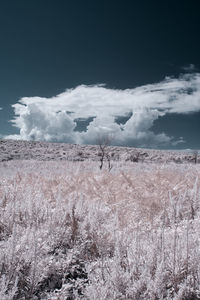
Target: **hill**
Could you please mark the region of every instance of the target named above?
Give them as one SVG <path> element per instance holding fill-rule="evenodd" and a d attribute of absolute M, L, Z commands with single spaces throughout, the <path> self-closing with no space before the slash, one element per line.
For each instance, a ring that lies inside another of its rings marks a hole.
<path fill-rule="evenodd" d="M 84 161 L 86 160 L 97 161 L 101 155 L 101 152 L 98 145 L 83 145 L 73 144 L 57 143 L 53 143 L 30 141 L 1 140 L 0 140 L 0 161 L 17 160 L 39 160 L 43 161 L 54 160 Z M 158 150 L 126 147 L 108 146 L 107 151 L 109 154 L 112 161 L 123 161 L 146 162 L 151 162 L 166 163 L 170 162 L 183 163 L 191 163 L 195 161 L 195 157 L 194 153 L 185 151 L 172 151 Z"/>

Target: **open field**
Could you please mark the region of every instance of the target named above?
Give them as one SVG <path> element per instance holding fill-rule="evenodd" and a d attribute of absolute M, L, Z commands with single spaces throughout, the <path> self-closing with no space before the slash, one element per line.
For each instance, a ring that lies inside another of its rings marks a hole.
<path fill-rule="evenodd" d="M 118 148 L 120 159 L 112 159 L 112 170 L 108 171 L 106 165 L 100 171 L 99 164 L 98 146 L 68 146 L 68 153 L 64 145 L 41 143 L 45 153 L 50 158 L 41 160 L 41 150 L 37 143 L 7 141 L 7 154 L 2 154 L 5 142 L 1 141 L 1 156 L 19 154 L 8 161 L 3 159 L 0 163 L 0 300 L 40 299 L 63 300 L 81 299 L 96 300 L 131 299 L 135 300 L 146 299 L 172 299 L 187 300 L 200 299 L 200 164 L 188 163 L 179 164 L 162 162 L 164 155 L 160 155 L 159 163 L 147 159 L 160 151 L 145 151 L 148 155 L 145 160 L 136 162 L 126 158 L 131 154 Z M 85 159 L 79 161 L 75 159 L 62 160 L 50 159 L 54 152 L 55 146 L 61 156 L 73 157 L 90 155 Z M 165 157 L 172 155 L 165 151 Z M 24 143 L 23 146 L 17 147 L 18 143 Z M 25 154 L 34 156 L 29 159 Z"/>
<path fill-rule="evenodd" d="M 0 141 L 0 161 L 17 160 L 40 160 L 44 161 L 54 160 L 59 161 L 59 160 L 82 161 L 90 160 L 95 161 L 99 160 L 99 145 L 83 145 L 73 144 L 57 143 L 53 143 L 30 141 L 1 140 Z M 195 159 L 193 151 L 168 151 L 148 149 L 137 148 L 123 147 L 109 146 L 108 148 L 112 161 L 127 161 L 150 162 L 163 163 L 167 162 L 186 163 L 192 163 Z"/>

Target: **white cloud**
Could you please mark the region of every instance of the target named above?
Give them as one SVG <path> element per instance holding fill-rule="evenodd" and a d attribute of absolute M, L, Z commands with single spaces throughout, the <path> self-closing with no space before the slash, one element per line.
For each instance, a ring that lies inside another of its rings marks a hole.
<path fill-rule="evenodd" d="M 183 66 L 182 69 L 187 72 L 192 72 L 196 71 L 196 68 L 194 64 L 190 64 Z"/>
<path fill-rule="evenodd" d="M 50 98 L 32 97 L 26 97 L 21 99 L 13 106 L 15 113 L 15 119 L 11 122 L 20 129 L 20 135 L 13 137 L 28 140 L 62 141 L 72 143 L 95 143 L 99 133 L 111 133 L 115 138 L 115 144 L 152 147 L 162 144 L 179 143 L 164 133 L 160 134 L 155 134 L 150 130 L 155 120 L 169 112 L 185 114 L 200 111 L 200 74 L 196 74 L 185 74 L 178 78 L 166 78 L 163 82 L 141 86 L 133 89 L 119 90 L 109 89 L 102 85 L 87 86 L 81 85 L 73 89 L 69 89 L 55 97 Z M 86 131 L 79 132 L 75 130 L 77 119 L 89 118 L 94 117 L 92 121 L 87 126 Z M 115 118 L 125 116 L 130 113 L 130 119 L 124 124 L 118 124 Z M 184 142 L 181 138 L 179 142 Z M 14 136 L 8 136 L 9 139 Z"/>

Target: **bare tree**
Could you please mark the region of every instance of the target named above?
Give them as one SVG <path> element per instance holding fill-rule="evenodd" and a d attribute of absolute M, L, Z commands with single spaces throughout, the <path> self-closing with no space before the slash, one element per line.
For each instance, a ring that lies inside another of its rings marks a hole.
<path fill-rule="evenodd" d="M 108 145 L 109 147 L 113 138 L 111 135 L 102 135 L 97 138 L 97 144 L 99 147 L 100 153 L 99 151 L 100 160 L 100 164 L 99 168 L 102 169 L 104 164 L 105 159 L 106 160 L 108 165 L 108 170 L 110 171 L 112 168 L 111 161 L 111 157 L 109 149 Z"/>

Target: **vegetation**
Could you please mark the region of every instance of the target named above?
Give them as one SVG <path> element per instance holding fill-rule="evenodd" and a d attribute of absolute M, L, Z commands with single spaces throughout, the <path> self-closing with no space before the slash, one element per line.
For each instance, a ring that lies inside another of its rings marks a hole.
<path fill-rule="evenodd" d="M 97 143 L 99 147 L 99 151 L 98 155 L 100 156 L 100 167 L 99 165 L 100 171 L 103 167 L 105 159 L 107 162 L 108 170 L 110 171 L 112 169 L 111 160 L 111 156 L 109 147 L 111 143 L 112 137 L 108 135 L 103 135 L 105 136 L 99 136 L 97 140 Z"/>
<path fill-rule="evenodd" d="M 178 299 L 200 299 L 200 244 L 200 164 L 160 164 L 133 162 L 113 162 L 113 167 L 110 172 L 106 169 L 100 170 L 97 162 L 71 162 L 10 161 L 0 163 L 0 300 L 42 299 L 60 300 L 69 299 L 109 300 L 118 299 Z"/>

